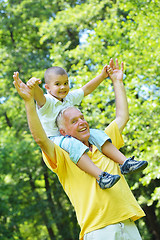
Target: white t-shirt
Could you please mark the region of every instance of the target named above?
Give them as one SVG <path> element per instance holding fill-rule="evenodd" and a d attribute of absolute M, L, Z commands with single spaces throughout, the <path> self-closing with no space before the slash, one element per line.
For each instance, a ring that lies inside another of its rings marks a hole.
<path fill-rule="evenodd" d="M 42 125 L 48 137 L 51 136 L 59 136 L 60 134 L 56 125 L 55 121 L 58 114 L 63 108 L 71 106 L 79 105 L 81 102 L 84 96 L 84 93 L 81 87 L 80 89 L 74 90 L 69 92 L 67 96 L 64 98 L 63 102 L 60 101 L 54 97 L 50 94 L 49 93 L 45 94 L 46 99 L 46 103 L 40 108 L 37 107 L 39 106 L 36 106 L 36 109 Z"/>

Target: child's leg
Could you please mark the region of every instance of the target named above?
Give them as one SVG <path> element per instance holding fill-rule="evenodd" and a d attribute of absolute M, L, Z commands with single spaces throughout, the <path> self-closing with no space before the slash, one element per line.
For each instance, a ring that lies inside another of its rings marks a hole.
<path fill-rule="evenodd" d="M 96 178 L 98 181 L 99 179 L 99 175 L 103 174 L 102 173 L 102 170 L 100 169 L 95 165 L 87 154 L 88 153 L 84 153 L 80 158 L 76 165 L 82 170 Z"/>
<path fill-rule="evenodd" d="M 62 141 L 60 142 L 59 146 L 69 153 L 70 157 L 71 160 L 82 170 L 99 180 L 99 176 L 102 172 L 102 170 L 101 170 L 95 165 L 87 154 L 87 153 L 89 150 L 89 148 L 80 141 L 72 137 L 68 136 L 64 137 L 62 137 Z"/>
<path fill-rule="evenodd" d="M 71 160 L 82 170 L 96 178 L 98 180 L 99 180 L 99 176 L 102 172 L 102 170 L 101 170 L 95 165 L 87 154 L 87 153 L 89 150 L 89 148 L 81 142 L 78 140 L 72 137 L 68 136 L 64 137 L 65 136 L 59 136 L 55 137 L 50 137 L 50 138 L 54 143 L 58 145 L 62 148 L 69 153 L 70 157 Z"/>
<path fill-rule="evenodd" d="M 89 142 L 94 145 L 105 155 L 109 158 L 116 162 L 120 164 L 123 164 L 126 159 L 126 157 L 111 143 L 111 139 L 109 137 L 105 132 L 98 129 L 90 129 L 90 135 Z"/>
<path fill-rule="evenodd" d="M 68 136 L 64 137 L 65 136 L 59 136 L 55 137 L 50 137 L 50 138 L 54 143 L 58 145 L 70 154 L 70 158 L 79 168 L 97 179 L 100 186 L 100 187 L 104 189 L 112 187 L 120 178 L 120 176 L 118 175 L 114 175 L 104 172 L 97 167 L 92 161 L 89 157 L 86 152 L 89 151 L 89 148 L 81 142 L 78 140 L 72 137 Z"/>
<path fill-rule="evenodd" d="M 147 167 L 148 163 L 147 161 L 138 161 L 134 160 L 134 156 L 129 158 L 127 158 L 111 143 L 111 139 L 102 131 L 97 129 L 90 129 L 90 135 L 89 142 L 94 145 L 105 155 L 115 162 L 120 164 L 121 166 L 121 173 L 123 174 L 127 174 L 135 172 L 142 170 Z"/>
<path fill-rule="evenodd" d="M 134 156 L 127 159 L 113 144 L 107 141 L 106 141 L 102 147 L 102 152 L 108 157 L 114 161 L 120 164 L 121 173 L 123 174 L 127 174 L 135 172 L 137 172 L 146 168 L 148 164 L 148 162 L 146 161 L 138 161 L 134 160 Z"/>
<path fill-rule="evenodd" d="M 81 157 L 77 163 L 77 166 L 82 170 L 88 173 L 97 179 L 97 181 L 100 187 L 103 189 L 109 188 L 116 184 L 119 181 L 120 177 L 119 175 L 112 175 L 106 172 L 102 172 L 92 161 L 86 153 L 84 153 Z"/>
<path fill-rule="evenodd" d="M 102 152 L 102 153 L 115 162 L 120 164 L 121 166 L 124 163 L 127 158 L 110 142 L 108 141 L 106 141 L 101 148 Z"/>

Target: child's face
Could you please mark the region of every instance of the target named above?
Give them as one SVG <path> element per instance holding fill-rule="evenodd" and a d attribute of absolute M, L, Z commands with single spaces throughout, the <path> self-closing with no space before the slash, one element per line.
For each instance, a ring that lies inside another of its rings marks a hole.
<path fill-rule="evenodd" d="M 59 75 L 53 74 L 51 78 L 49 83 L 47 84 L 45 84 L 45 88 L 47 89 L 50 94 L 56 98 L 61 101 L 65 98 L 69 91 L 69 85 L 68 76 L 66 74 L 62 75 Z"/>

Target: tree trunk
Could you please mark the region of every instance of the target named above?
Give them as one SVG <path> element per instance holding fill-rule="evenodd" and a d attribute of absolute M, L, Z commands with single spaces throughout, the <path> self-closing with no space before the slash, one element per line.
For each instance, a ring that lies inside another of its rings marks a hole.
<path fill-rule="evenodd" d="M 42 217 L 48 231 L 48 233 L 50 237 L 51 240 L 56 240 L 56 236 L 55 236 L 53 231 L 51 227 L 47 216 L 45 212 L 45 208 L 42 203 L 42 208 L 40 210 Z M 41 201 L 42 202 L 41 198 L 37 191 L 36 192 L 36 188 L 33 180 L 32 177 L 31 173 L 29 173 L 30 183 L 32 190 L 35 194 L 37 201 Z"/>
<path fill-rule="evenodd" d="M 155 204 L 154 204 L 150 206 L 145 205 L 147 206 L 143 206 L 143 208 L 146 214 L 146 218 L 145 218 L 146 220 L 145 221 L 149 231 L 151 233 L 152 237 L 152 239 L 150 240 L 160 240 L 160 229 L 157 218 L 155 214 L 155 210 L 156 210 Z"/>

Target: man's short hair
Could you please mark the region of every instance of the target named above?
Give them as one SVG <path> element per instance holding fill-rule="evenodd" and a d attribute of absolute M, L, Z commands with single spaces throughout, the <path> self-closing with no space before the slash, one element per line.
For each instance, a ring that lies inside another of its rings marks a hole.
<path fill-rule="evenodd" d="M 52 66 L 54 67 L 51 67 L 46 70 L 44 75 L 45 83 L 49 83 L 50 79 L 50 78 L 53 74 L 60 75 L 67 75 L 67 73 L 63 68 L 56 66 Z"/>
<path fill-rule="evenodd" d="M 72 108 L 76 109 L 80 111 L 77 107 L 73 106 L 70 106 L 63 108 L 58 114 L 56 118 L 56 122 L 55 120 L 57 128 L 60 129 L 65 129 L 65 124 L 63 116 L 65 111 L 67 111 L 67 110 Z"/>

